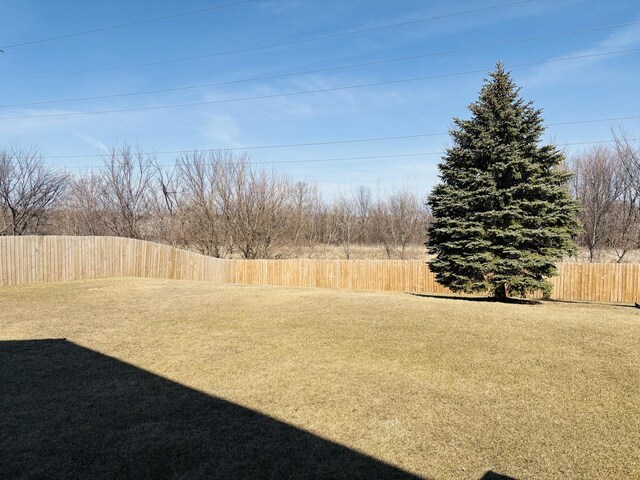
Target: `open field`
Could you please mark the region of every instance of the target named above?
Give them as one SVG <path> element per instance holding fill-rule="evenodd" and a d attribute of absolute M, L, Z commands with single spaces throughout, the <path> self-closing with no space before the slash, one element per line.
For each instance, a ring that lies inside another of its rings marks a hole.
<path fill-rule="evenodd" d="M 324 259 L 346 259 L 345 251 L 343 247 L 338 245 L 331 245 L 319 244 L 311 248 L 297 248 L 275 247 L 273 256 L 276 258 L 301 258 Z M 385 260 L 390 258 L 382 245 L 373 245 L 353 244 L 350 248 L 350 259 L 357 260 Z M 427 260 L 429 256 L 426 251 L 426 247 L 422 244 L 416 244 L 407 246 L 404 259 L 411 260 Z M 399 255 L 393 254 L 391 259 L 398 259 Z M 234 258 L 241 258 L 238 254 Z"/>
<path fill-rule="evenodd" d="M 313 248 L 292 248 L 278 247 L 274 248 L 273 257 L 278 258 L 302 258 L 325 259 L 346 259 L 345 250 L 340 245 L 317 245 Z M 355 260 L 385 260 L 389 258 L 382 245 L 369 245 L 355 244 L 351 246 L 350 259 Z M 407 246 L 404 259 L 409 260 L 422 260 L 427 261 L 431 258 L 423 244 L 413 244 Z M 615 251 L 610 249 L 602 249 L 595 252 L 594 262 L 601 263 L 615 263 L 619 260 Z M 580 263 L 589 263 L 589 254 L 587 249 L 580 249 L 576 255 L 564 258 L 563 262 Z M 622 263 L 640 263 L 640 249 L 634 249 L 624 255 Z M 399 259 L 398 255 L 394 253 L 390 259 Z M 241 258 L 240 254 L 234 254 L 231 258 Z"/>
<path fill-rule="evenodd" d="M 222 285 L 201 282 L 137 279 L 112 279 L 0 289 L 0 466 L 3 478 L 253 478 L 392 478 L 479 479 L 491 471 L 517 478 L 640 478 L 640 311 L 634 308 L 562 303 L 535 305 L 500 304 L 389 293 L 367 293 L 331 290 Z"/>

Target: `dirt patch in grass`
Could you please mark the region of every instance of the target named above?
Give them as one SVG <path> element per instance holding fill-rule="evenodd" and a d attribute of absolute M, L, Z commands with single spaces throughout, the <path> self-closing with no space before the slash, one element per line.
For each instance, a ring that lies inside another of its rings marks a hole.
<path fill-rule="evenodd" d="M 640 478 L 640 311 L 631 308 L 553 303 L 518 305 L 419 297 L 401 294 L 218 285 L 192 282 L 122 279 L 0 289 L 0 383 L 11 386 L 0 390 L 0 469 L 22 470 L 25 478 L 54 474 L 65 466 L 104 475 L 195 478 L 224 462 L 227 478 L 254 476 L 277 478 L 329 477 L 350 478 L 359 476 L 481 479 L 490 470 L 516 478 Z M 112 410 L 124 398 L 131 407 Z M 63 456 L 66 443 L 77 449 Z M 66 342 L 28 340 L 66 338 Z M 23 427 L 29 423 L 37 429 L 30 434 Z"/>

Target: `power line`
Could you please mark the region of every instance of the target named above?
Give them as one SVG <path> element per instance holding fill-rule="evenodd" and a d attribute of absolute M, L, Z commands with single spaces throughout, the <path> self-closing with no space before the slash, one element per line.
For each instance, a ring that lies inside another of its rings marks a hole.
<path fill-rule="evenodd" d="M 149 66 L 195 60 L 241 53 L 245 53 L 293 45 L 321 40 L 337 38 L 375 31 L 416 24 L 436 20 L 496 9 L 519 4 L 528 3 L 534 0 L 520 0 L 518 1 L 442 15 L 438 16 L 428 17 L 410 21 L 388 24 L 380 26 L 325 35 L 304 38 L 296 40 L 262 45 L 240 49 L 219 52 L 195 56 L 178 58 L 120 66 L 107 67 L 95 69 L 91 69 L 69 72 L 46 74 L 9 79 L 0 80 L 0 83 L 62 76 L 67 76 L 88 73 L 93 73 Z"/>
<path fill-rule="evenodd" d="M 269 161 L 265 161 L 249 162 L 254 165 L 267 164 L 284 164 L 307 163 L 313 163 L 356 160 L 375 159 L 382 159 L 408 157 L 439 155 L 444 152 L 419 152 L 417 153 L 398 154 L 369 156 L 349 157 L 327 158 L 303 160 L 291 160 Z M 104 165 L 95 165 L 93 166 L 63 166 L 63 168 L 104 168 Z M 171 167 L 177 165 L 174 163 L 170 164 L 157 165 L 163 167 Z"/>
<path fill-rule="evenodd" d="M 296 160 L 263 161 L 249 162 L 252 164 L 282 164 L 313 163 L 343 161 L 349 161 L 371 159 L 382 159 L 426 156 L 441 155 L 447 152 L 443 151 L 436 152 L 423 152 L 400 154 L 377 155 L 371 156 L 344 157 Z M 165 152 L 141 152 L 140 155 L 155 155 L 163 153 L 181 153 L 204 152 L 232 150 L 240 150 L 238 149 L 223 149 L 184 150 Z M 554 144 L 557 146 L 570 146 L 587 145 L 616 142 L 614 140 L 602 140 L 598 141 L 577 142 Z M 87 165 L 81 166 L 75 165 L 73 166 L 59 166 L 62 168 L 73 169 L 96 168 L 104 168 L 104 165 Z M 47 156 L 47 158 L 79 158 L 82 156 Z M 158 165 L 162 167 L 171 167 L 176 166 L 176 163 Z M 101 155 L 86 155 L 88 156 L 105 158 L 109 154 Z M 630 140 L 639 140 L 637 137 Z M 395 138 L 403 138 L 401 137 L 392 137 Z"/>
<path fill-rule="evenodd" d="M 197 14 L 228 7 L 253 1 L 254 0 L 239 0 L 233 2 L 195 10 L 137 21 L 115 25 L 79 32 L 55 36 L 19 43 L 1 46 L 0 48 L 5 49 L 15 48 L 52 41 L 101 32 L 138 25 L 190 15 Z"/>
<path fill-rule="evenodd" d="M 630 120 L 635 119 L 640 119 L 640 116 L 623 116 L 619 117 L 615 117 L 599 119 L 595 119 L 575 121 L 568 122 L 554 123 L 549 123 L 545 125 L 547 126 L 573 125 L 577 124 L 594 123 L 612 121 Z"/>
<path fill-rule="evenodd" d="M 428 57 L 439 56 L 488 48 L 544 39 L 554 38 L 582 33 L 631 25 L 640 23 L 639 21 L 591 28 L 530 37 L 462 48 L 436 52 L 432 52 L 409 56 L 365 62 L 325 68 L 255 77 L 219 82 L 208 83 L 161 89 L 104 95 L 51 100 L 0 105 L 0 108 L 8 108 L 92 100 L 97 100 L 180 91 L 217 86 L 221 86 L 262 80 L 266 80 L 332 71 L 411 60 Z"/>
<path fill-rule="evenodd" d="M 393 140 L 410 139 L 443 136 L 449 136 L 448 132 L 440 133 L 426 133 L 392 136 L 363 138 L 299 143 L 277 144 L 239 147 L 208 148 L 198 149 L 199 148 L 178 150 L 147 152 L 141 152 L 145 155 L 154 155 L 177 154 L 187 153 L 197 151 L 245 151 L 269 149 L 278 149 L 317 146 L 372 142 Z M 565 122 L 547 123 L 546 126 L 558 126 L 585 123 L 589 123 L 633 119 L 640 119 L 640 116 L 631 116 L 629 117 L 617 117 L 601 119 L 593 119 Z M 105 154 L 85 154 L 83 155 L 48 155 L 47 158 L 54 159 L 95 158 L 103 158 Z M 613 142 L 613 140 L 601 140 L 603 141 L 581 142 L 579 144 L 600 143 Z M 562 146 L 576 145 L 578 144 L 564 144 Z"/>
<path fill-rule="evenodd" d="M 331 145 L 355 143 L 362 143 L 380 141 L 404 139 L 420 138 L 438 136 L 447 136 L 449 133 L 426 133 L 424 134 L 419 134 L 396 136 L 381 137 L 354 139 L 339 140 L 319 142 L 282 144 L 276 145 L 270 145 L 239 147 L 217 148 L 212 150 L 221 151 L 242 151 L 266 149 L 275 149 L 312 146 Z M 99 154 L 89 154 L 91 155 L 57 156 L 48 156 L 48 158 L 71 158 L 102 157 L 105 155 Z M 186 153 L 199 150 L 197 149 L 181 150 L 154 152 L 152 154 L 175 154 Z M 143 154 L 151 154 L 149 151 Z M 213 149 L 203 149 L 206 151 Z"/>
<path fill-rule="evenodd" d="M 485 73 L 486 69 L 468 71 L 408 78 L 343 86 L 283 93 L 226 99 L 185 103 L 106 110 L 29 115 L 0 117 L 0 120 L 64 117 L 145 111 L 198 106 L 277 98 L 295 96 L 316 93 L 323 93 L 376 86 L 389 85 L 412 82 L 430 79 L 443 78 L 481 73 Z M 630 49 L 560 58 L 509 65 L 505 68 L 515 68 L 567 61 L 626 53 L 639 52 L 640 48 Z"/>
<path fill-rule="evenodd" d="M 589 145 L 607 143 L 615 143 L 618 141 L 614 139 L 609 139 L 607 140 L 590 141 L 582 142 L 576 142 L 568 143 L 556 144 L 556 146 L 568 146 Z M 634 141 L 640 140 L 640 138 L 631 138 L 627 140 Z"/>

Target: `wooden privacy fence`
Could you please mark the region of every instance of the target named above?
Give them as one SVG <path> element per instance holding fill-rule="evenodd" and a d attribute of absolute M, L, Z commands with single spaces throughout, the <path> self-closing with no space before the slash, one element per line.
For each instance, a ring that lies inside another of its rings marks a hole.
<path fill-rule="evenodd" d="M 421 293 L 452 294 L 448 289 L 436 283 L 434 276 L 423 261 L 377 260 L 326 260 L 304 259 L 280 260 L 252 260 L 218 259 L 152 242 L 115 237 L 33 236 L 0 237 L 0 286 L 47 282 L 56 282 L 111 277 L 137 277 L 192 280 L 242 284 L 351 289 L 359 290 L 398 291 Z M 553 290 L 551 298 L 561 300 L 573 300 L 630 303 L 640 299 L 640 264 L 586 264 L 562 263 L 558 265 L 559 276 L 552 278 Z"/>
<path fill-rule="evenodd" d="M 198 280 L 218 282 L 228 282 L 232 276 L 226 276 L 227 268 L 232 266 L 229 261 L 214 258 L 156 243 L 119 237 L 42 236 L 0 237 L 0 286 L 46 282 L 58 282 L 109 277 L 135 277 Z"/>

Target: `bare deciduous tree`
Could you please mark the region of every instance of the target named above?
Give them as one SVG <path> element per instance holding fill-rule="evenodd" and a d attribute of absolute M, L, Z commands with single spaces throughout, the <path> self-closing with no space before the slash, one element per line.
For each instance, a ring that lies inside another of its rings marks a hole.
<path fill-rule="evenodd" d="M 295 255 L 300 255 L 305 249 L 310 256 L 315 248 L 322 240 L 325 208 L 319 191 L 317 185 L 304 182 L 296 182 L 291 189 L 291 203 L 292 209 L 290 219 L 290 247 Z"/>
<path fill-rule="evenodd" d="M 428 220 L 427 212 L 423 202 L 421 202 L 415 192 L 408 187 L 393 191 L 386 199 L 379 198 L 374 208 L 373 221 L 378 240 L 383 246 L 389 259 L 395 256 L 401 259 L 405 259 L 408 246 L 412 244 L 423 243 Z"/>
<path fill-rule="evenodd" d="M 102 207 L 102 197 L 104 194 L 104 184 L 101 175 L 95 174 L 77 176 L 71 178 L 65 204 L 65 208 L 70 216 L 69 228 L 72 234 L 79 235 L 105 235 L 107 232 L 104 225 Z"/>
<path fill-rule="evenodd" d="M 371 242 L 369 227 L 372 205 L 373 207 L 373 196 L 370 189 L 364 186 L 361 186 L 357 188 L 353 197 L 353 201 L 357 221 L 356 232 L 356 241 L 360 243 L 366 244 Z"/>
<path fill-rule="evenodd" d="M 218 185 L 220 195 L 221 211 L 233 244 L 238 248 L 245 258 L 270 258 L 273 247 L 286 235 L 289 222 L 291 190 L 289 181 L 273 172 L 253 169 L 244 155 L 223 164 Z"/>
<path fill-rule="evenodd" d="M 349 260 L 351 257 L 351 250 L 357 236 L 358 222 L 357 205 L 353 195 L 348 195 L 341 191 L 337 199 L 333 205 L 331 212 L 333 230 L 335 233 L 335 239 L 341 246 L 346 259 Z"/>
<path fill-rule="evenodd" d="M 582 207 L 579 217 L 584 229 L 582 242 L 589 252 L 589 261 L 594 263 L 598 258 L 598 252 L 607 245 L 610 233 L 614 228 L 614 212 L 618 203 L 624 195 L 625 181 L 617 157 L 612 149 L 602 146 L 596 146 L 580 155 L 574 157 L 572 166 L 574 174 L 571 185 L 572 193 L 580 203 Z"/>
<path fill-rule="evenodd" d="M 613 212 L 614 220 L 614 227 L 610 232 L 610 243 L 617 256 L 618 262 L 622 261 L 628 251 L 638 246 L 640 222 L 640 145 L 634 143 L 624 131 L 620 131 L 618 134 L 614 134 L 615 149 L 617 157 L 617 165 L 621 170 L 623 178 L 624 187 L 622 196 Z"/>
<path fill-rule="evenodd" d="M 152 163 L 154 172 L 153 176 L 154 186 L 151 196 L 150 206 L 151 212 L 151 221 L 148 227 L 153 234 L 153 239 L 159 241 L 165 241 L 173 246 L 177 246 L 181 239 L 181 235 L 183 228 L 182 220 L 179 214 L 179 190 L 178 169 L 176 165 L 166 166 L 160 165 L 155 158 Z"/>
<path fill-rule="evenodd" d="M 220 152 L 192 152 L 181 157 L 178 162 L 181 198 L 181 211 L 186 223 L 185 228 L 186 242 L 204 254 L 220 257 L 225 243 L 225 227 L 222 222 L 222 206 L 219 185 L 222 174 L 221 170 L 226 163 L 231 161 L 231 157 Z"/>
<path fill-rule="evenodd" d="M 105 167 L 102 172 L 102 181 L 104 185 L 103 194 L 100 199 L 100 206 L 106 227 L 115 235 L 133 238 L 144 238 L 143 221 L 148 218 L 152 203 L 154 164 L 154 156 L 143 153 L 138 149 L 132 149 L 128 144 L 121 147 L 112 149 L 110 153 L 104 160 Z"/>
<path fill-rule="evenodd" d="M 22 235 L 28 233 L 38 233 L 38 229 L 51 208 L 60 198 L 64 191 L 67 181 L 67 175 L 45 165 L 44 156 L 34 147 L 26 149 L 18 146 L 13 146 L 0 151 L 0 234 L 15 235 Z"/>

